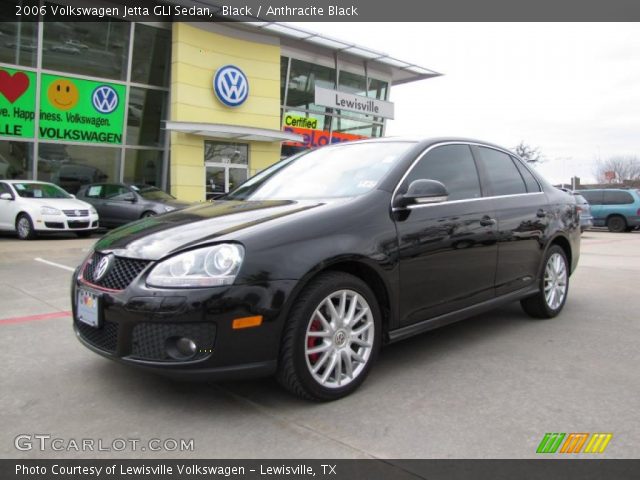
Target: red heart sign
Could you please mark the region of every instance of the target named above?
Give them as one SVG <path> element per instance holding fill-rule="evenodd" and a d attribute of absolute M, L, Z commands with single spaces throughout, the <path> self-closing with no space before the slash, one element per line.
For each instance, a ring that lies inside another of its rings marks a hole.
<path fill-rule="evenodd" d="M 29 78 L 24 72 L 17 72 L 12 76 L 6 70 L 0 70 L 0 92 L 12 103 L 22 96 L 29 86 Z"/>

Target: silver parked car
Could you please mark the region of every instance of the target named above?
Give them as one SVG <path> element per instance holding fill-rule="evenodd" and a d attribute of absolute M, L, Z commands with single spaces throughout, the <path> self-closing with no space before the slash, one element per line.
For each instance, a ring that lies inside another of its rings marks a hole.
<path fill-rule="evenodd" d="M 591 206 L 583 196 L 578 193 L 574 193 L 575 201 L 576 199 L 577 209 L 580 215 L 580 224 L 581 232 L 583 232 L 587 229 L 593 227 L 593 217 L 591 211 Z"/>

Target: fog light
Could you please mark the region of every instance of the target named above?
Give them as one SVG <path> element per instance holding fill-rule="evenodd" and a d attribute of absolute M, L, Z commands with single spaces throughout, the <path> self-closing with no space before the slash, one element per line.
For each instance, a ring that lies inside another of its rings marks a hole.
<path fill-rule="evenodd" d="M 167 354 L 172 358 L 176 360 L 188 360 L 194 357 L 198 351 L 196 343 L 191 339 L 184 337 L 171 337 L 166 340 L 165 346 Z"/>
<path fill-rule="evenodd" d="M 176 343 L 176 347 L 178 352 L 185 356 L 192 356 L 196 353 L 197 347 L 194 341 L 188 338 L 183 337 L 179 339 Z"/>

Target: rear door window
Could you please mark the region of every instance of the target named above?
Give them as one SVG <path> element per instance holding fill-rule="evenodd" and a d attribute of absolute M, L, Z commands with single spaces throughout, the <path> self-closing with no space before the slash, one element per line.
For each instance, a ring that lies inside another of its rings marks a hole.
<path fill-rule="evenodd" d="M 632 196 L 629 192 L 614 190 L 608 190 L 604 192 L 604 205 L 614 205 L 633 204 L 634 200 Z"/>
<path fill-rule="evenodd" d="M 540 187 L 537 181 L 531 172 L 518 160 L 512 157 L 513 161 L 517 167 L 525 183 L 528 193 L 536 192 L 540 192 Z"/>
<path fill-rule="evenodd" d="M 580 194 L 587 200 L 589 204 L 594 205 L 602 205 L 603 201 L 603 190 L 593 190 L 591 191 L 580 191 Z"/>
<path fill-rule="evenodd" d="M 491 195 L 496 196 L 520 194 L 527 193 L 527 188 L 521 174 L 510 156 L 500 151 L 486 147 L 478 147 L 477 150 L 480 155 L 480 160 L 488 179 Z"/>

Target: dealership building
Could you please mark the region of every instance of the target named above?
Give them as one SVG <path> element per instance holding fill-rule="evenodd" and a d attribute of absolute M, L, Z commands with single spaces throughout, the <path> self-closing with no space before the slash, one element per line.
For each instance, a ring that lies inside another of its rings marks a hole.
<path fill-rule="evenodd" d="M 394 116 L 393 104 L 388 101 L 391 86 L 433 77 L 438 73 L 370 49 L 285 24 L 264 22 L 242 23 L 137 23 L 121 21 L 87 22 L 0 23 L 0 178 L 35 179 L 57 183 L 73 193 L 83 184 L 95 182 L 145 183 L 164 188 L 182 200 L 200 201 L 233 188 L 258 171 L 299 150 L 354 139 L 384 136 L 386 121 Z"/>

